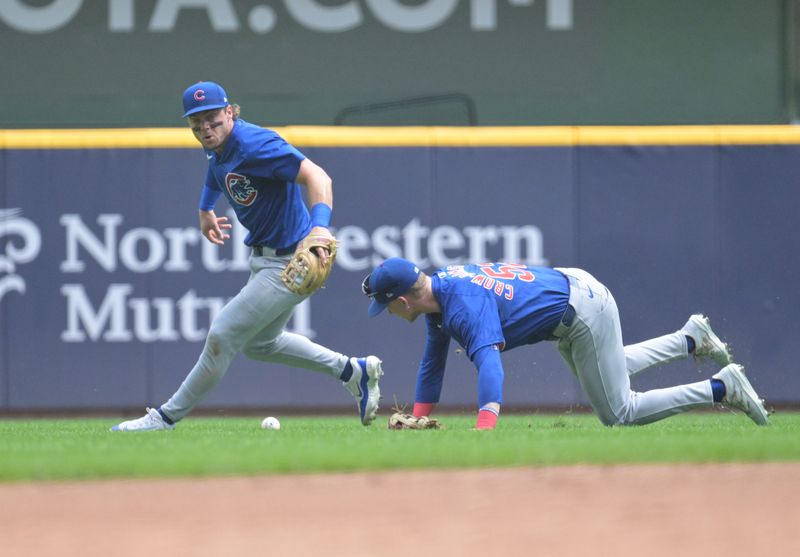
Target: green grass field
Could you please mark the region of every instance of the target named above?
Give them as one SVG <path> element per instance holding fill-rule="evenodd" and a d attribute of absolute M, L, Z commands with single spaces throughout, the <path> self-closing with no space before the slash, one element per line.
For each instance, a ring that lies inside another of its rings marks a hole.
<path fill-rule="evenodd" d="M 114 433 L 107 431 L 119 419 L 0 420 L 0 481 L 152 477 L 183 477 L 436 468 L 466 468 L 550 465 L 699 462 L 800 461 L 800 413 L 777 413 L 769 427 L 759 428 L 743 416 L 723 412 L 684 414 L 649 426 L 606 428 L 592 415 L 504 415 L 497 430 L 488 432 L 473 430 L 474 416 L 444 416 L 445 431 L 389 431 L 383 415 L 372 427 L 364 428 L 352 417 L 284 417 L 281 431 L 262 431 L 259 418 L 187 418 L 174 432 Z"/>

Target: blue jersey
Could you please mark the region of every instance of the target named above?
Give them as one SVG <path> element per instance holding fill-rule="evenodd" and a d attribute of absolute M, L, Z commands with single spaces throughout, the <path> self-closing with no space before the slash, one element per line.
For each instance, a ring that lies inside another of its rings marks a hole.
<path fill-rule="evenodd" d="M 268 246 L 276 249 L 291 247 L 309 233 L 311 226 L 311 220 L 299 186 L 295 181 L 305 156 L 287 142 L 275 132 L 237 119 L 222 154 L 218 155 L 213 151 L 206 151 L 209 162 L 206 187 L 224 194 L 242 224 L 249 232 L 245 240 L 247 246 Z"/>
<path fill-rule="evenodd" d="M 427 314 L 427 344 L 417 379 L 417 402 L 438 402 L 451 337 L 464 348 L 471 360 L 480 349 L 489 346 L 496 346 L 501 350 L 508 350 L 521 345 L 530 344 L 549 339 L 567 307 L 570 289 L 567 277 L 555 269 L 543 267 L 529 267 L 517 264 L 490 263 L 478 265 L 452 266 L 441 269 L 431 276 L 432 291 L 441 308 L 441 313 Z"/>

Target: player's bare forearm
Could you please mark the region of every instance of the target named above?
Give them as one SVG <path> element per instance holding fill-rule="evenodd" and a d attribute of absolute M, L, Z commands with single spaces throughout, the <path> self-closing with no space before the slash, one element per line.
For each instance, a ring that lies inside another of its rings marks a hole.
<path fill-rule="evenodd" d="M 224 231 L 232 228 L 232 224 L 228 223 L 227 216 L 217 217 L 213 210 L 209 211 L 199 210 L 199 225 L 202 235 L 211 242 L 218 245 L 223 245 L 225 240 L 231 237 Z"/>
<path fill-rule="evenodd" d="M 308 202 L 311 207 L 321 202 L 331 208 L 333 207 L 332 184 L 332 180 L 323 169 L 308 159 L 304 159 L 300 166 L 296 181 L 306 187 L 308 191 Z"/>
<path fill-rule="evenodd" d="M 304 159 L 300 166 L 296 181 L 306 187 L 308 191 L 308 201 L 311 208 L 313 228 L 308 236 L 331 236 L 327 229 L 333 204 L 332 197 L 332 180 L 323 169 L 308 159 Z M 322 261 L 323 266 L 327 265 L 328 254 L 324 248 L 316 248 L 315 253 Z M 315 210 L 322 209 L 322 217 L 319 222 L 315 220 Z"/>

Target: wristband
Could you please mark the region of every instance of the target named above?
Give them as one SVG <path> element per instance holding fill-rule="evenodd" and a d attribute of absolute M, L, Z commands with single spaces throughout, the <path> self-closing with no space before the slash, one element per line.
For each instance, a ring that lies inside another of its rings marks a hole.
<path fill-rule="evenodd" d="M 415 402 L 413 409 L 413 415 L 417 417 L 426 416 L 430 415 L 432 411 L 433 407 L 433 403 L 425 403 Z"/>
<path fill-rule="evenodd" d="M 499 413 L 491 407 L 482 407 L 479 412 L 476 424 L 476 429 L 495 429 Z"/>
<path fill-rule="evenodd" d="M 311 210 L 311 221 L 312 227 L 321 227 L 328 228 L 330 223 L 332 209 L 329 206 L 323 203 L 316 203 Z"/>

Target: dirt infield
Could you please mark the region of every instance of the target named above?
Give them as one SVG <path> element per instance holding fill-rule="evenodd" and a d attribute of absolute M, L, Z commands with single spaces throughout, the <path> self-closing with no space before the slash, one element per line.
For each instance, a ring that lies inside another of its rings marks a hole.
<path fill-rule="evenodd" d="M 436 471 L 282 476 L 189 480 L 134 480 L 0 485 L 0 556 L 246 556 L 253 555 L 300 556 L 424 555 L 429 556 L 512 555 L 571 556 L 602 555 L 647 557 L 696 555 L 775 556 L 800 555 L 800 463 L 753 465 L 607 466 L 459 471 Z"/>

